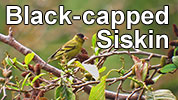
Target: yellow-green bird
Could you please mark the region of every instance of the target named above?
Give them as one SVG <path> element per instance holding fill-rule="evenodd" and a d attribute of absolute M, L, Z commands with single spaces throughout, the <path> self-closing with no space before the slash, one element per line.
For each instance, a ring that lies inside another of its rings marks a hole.
<path fill-rule="evenodd" d="M 87 37 L 80 33 L 76 34 L 72 39 L 73 40 L 71 40 L 66 43 L 60 48 L 52 55 L 48 58 L 48 63 L 52 61 L 61 59 L 63 55 L 64 56 L 65 56 L 67 60 L 69 60 L 76 56 L 81 50 L 82 48 L 82 46 L 85 40 L 88 39 Z"/>

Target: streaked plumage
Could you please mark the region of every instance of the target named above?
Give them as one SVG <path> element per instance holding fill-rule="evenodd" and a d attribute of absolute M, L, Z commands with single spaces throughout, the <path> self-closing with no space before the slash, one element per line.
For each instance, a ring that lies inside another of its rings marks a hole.
<path fill-rule="evenodd" d="M 82 46 L 85 40 L 87 39 L 83 34 L 79 33 L 75 35 L 72 40 L 71 40 L 66 43 L 52 55 L 49 57 L 48 62 L 48 63 L 52 61 L 61 59 L 62 57 L 63 56 L 64 56 L 69 60 L 76 56 L 81 50 L 82 48 Z"/>

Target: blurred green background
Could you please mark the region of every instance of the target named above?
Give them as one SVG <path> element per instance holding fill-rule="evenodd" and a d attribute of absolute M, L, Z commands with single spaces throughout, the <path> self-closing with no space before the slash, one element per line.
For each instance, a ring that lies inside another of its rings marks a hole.
<path fill-rule="evenodd" d="M 178 0 L 50 0 L 8 0 L 0 0 L 0 33 L 7 34 L 9 26 L 6 25 L 5 12 L 5 5 L 19 5 L 23 8 L 24 5 L 30 5 L 30 11 L 38 9 L 44 12 L 48 10 L 55 10 L 58 12 L 58 5 L 64 5 L 66 10 L 72 10 L 72 15 L 76 14 L 81 15 L 86 10 L 90 9 L 96 12 L 103 9 L 108 11 L 115 10 L 122 10 L 126 13 L 126 10 L 137 10 L 141 12 L 144 10 L 149 9 L 155 13 L 156 10 L 163 9 L 163 5 L 169 5 L 169 25 L 163 25 L 161 26 L 156 24 L 155 22 L 151 25 L 146 26 L 141 23 L 137 25 L 132 27 L 132 30 L 126 30 L 126 23 L 117 27 L 120 31 L 121 34 L 127 33 L 132 34 L 134 33 L 134 29 L 140 29 L 142 34 L 148 34 L 148 29 L 154 29 L 154 34 L 166 34 L 169 36 L 169 40 L 173 40 L 177 38 L 173 34 L 172 28 L 172 24 L 178 24 Z M 91 48 L 91 38 L 93 34 L 98 32 L 99 29 L 105 28 L 110 29 L 110 25 L 102 25 L 100 26 L 96 24 L 92 25 L 86 25 L 81 21 L 73 21 L 73 25 L 61 25 L 57 24 L 55 25 L 46 25 L 48 24 L 40 25 L 24 25 L 23 23 L 19 25 L 13 25 L 13 33 L 15 38 L 21 43 L 34 51 L 42 58 L 47 61 L 47 58 L 57 49 L 70 39 L 77 33 L 83 33 L 90 38 L 85 42 L 84 47 L 89 52 L 89 56 L 93 54 L 93 50 Z M 154 86 L 155 90 L 160 88 L 169 89 L 178 97 L 178 78 L 175 76 L 178 76 L 178 72 L 172 74 L 167 74 L 162 77 Z M 24 56 L 11 47 L 1 42 L 0 43 L 0 62 L 5 56 L 6 51 L 13 57 L 17 57 L 19 61 L 23 61 Z M 119 61 L 120 56 L 113 56 L 108 58 L 104 65 L 107 69 L 105 73 L 109 70 L 115 68 L 120 68 L 121 66 L 120 59 Z M 168 49 L 143 49 L 146 51 L 163 54 L 167 53 Z M 125 59 L 127 69 L 130 68 L 133 63 L 129 57 L 125 55 L 122 55 Z M 80 91 L 79 96 L 79 100 L 87 100 L 88 96 L 84 93 Z M 48 92 L 44 95 L 50 99 L 54 99 L 54 95 L 53 91 Z M 116 86 L 117 88 L 118 83 L 111 86 L 107 86 L 108 90 L 116 91 Z M 159 59 L 153 59 L 151 64 L 159 64 Z M 124 87 L 129 90 L 129 81 L 124 82 Z M 16 75 L 20 77 L 19 71 L 13 71 L 13 75 Z M 114 77 L 118 75 L 117 73 L 113 73 L 108 77 Z M 8 94 L 7 100 L 11 99 L 11 94 Z M 7 93 L 12 93 L 11 91 Z M 141 57 L 143 56 L 138 56 Z"/>

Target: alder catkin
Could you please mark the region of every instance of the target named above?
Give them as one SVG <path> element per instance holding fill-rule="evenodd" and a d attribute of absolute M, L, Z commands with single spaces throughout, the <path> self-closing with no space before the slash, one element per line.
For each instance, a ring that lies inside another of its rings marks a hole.
<path fill-rule="evenodd" d="M 34 72 L 34 66 L 30 64 L 29 63 L 28 67 L 30 71 Z"/>
<path fill-rule="evenodd" d="M 174 46 L 178 46 L 178 40 L 174 40 L 170 41 L 169 45 Z"/>
<path fill-rule="evenodd" d="M 41 68 L 40 64 L 36 64 L 34 68 L 35 74 L 38 75 L 41 73 Z"/>
<path fill-rule="evenodd" d="M 30 73 L 26 71 L 22 73 L 21 76 L 26 77 L 27 73 L 28 74 Z"/>
<path fill-rule="evenodd" d="M 169 49 L 169 50 L 167 54 L 168 58 L 172 59 L 171 58 L 173 57 L 174 49 L 173 48 Z"/>

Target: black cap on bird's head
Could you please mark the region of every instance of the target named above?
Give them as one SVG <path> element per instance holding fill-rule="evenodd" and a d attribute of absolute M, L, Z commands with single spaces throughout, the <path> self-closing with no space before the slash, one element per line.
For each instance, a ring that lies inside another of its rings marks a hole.
<path fill-rule="evenodd" d="M 81 33 L 77 33 L 77 36 L 84 40 L 87 40 L 88 38 L 82 34 Z"/>

